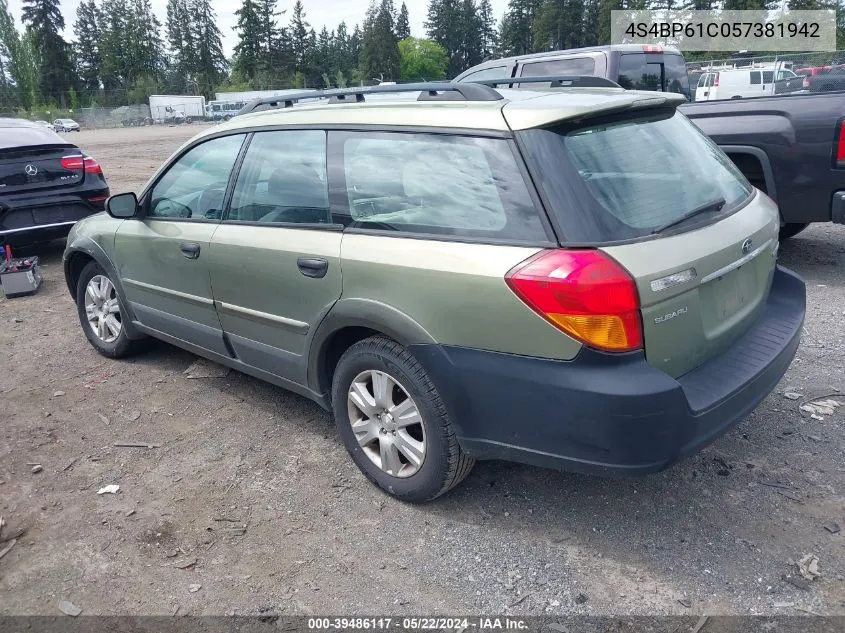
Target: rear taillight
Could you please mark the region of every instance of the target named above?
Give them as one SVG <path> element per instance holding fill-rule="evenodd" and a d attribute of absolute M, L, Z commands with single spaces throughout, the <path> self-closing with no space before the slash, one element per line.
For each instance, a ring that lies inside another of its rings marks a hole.
<path fill-rule="evenodd" d="M 507 273 L 505 280 L 514 293 L 531 308 L 560 329 L 591 347 L 612 352 L 626 352 L 642 348 L 643 340 L 639 299 L 635 282 L 624 268 L 608 256 L 597 250 L 560 250 L 544 251 L 521 263 Z"/>
<path fill-rule="evenodd" d="M 839 123 L 839 132 L 837 137 L 837 141 L 835 149 L 835 155 L 836 167 L 841 168 L 845 168 L 845 120 Z"/>
<path fill-rule="evenodd" d="M 66 156 L 61 159 L 61 165 L 64 169 L 73 171 L 80 170 L 84 168 L 84 156 Z"/>
<path fill-rule="evenodd" d="M 66 156 L 61 159 L 61 164 L 64 169 L 74 171 L 83 170 L 84 168 L 85 173 L 97 173 L 102 174 L 102 168 L 94 158 L 82 156 Z"/>
<path fill-rule="evenodd" d="M 89 157 L 84 158 L 85 173 L 90 173 L 103 174 L 102 169 L 95 159 Z"/>
<path fill-rule="evenodd" d="M 805 76 L 802 83 L 803 89 L 809 89 L 810 87 L 810 80 L 808 76 Z"/>
<path fill-rule="evenodd" d="M 663 46 L 659 45 L 643 45 L 642 49 L 644 53 L 661 53 L 664 51 Z"/>
<path fill-rule="evenodd" d="M 715 73 L 714 82 L 714 87 L 718 87 L 719 85 L 719 72 Z"/>

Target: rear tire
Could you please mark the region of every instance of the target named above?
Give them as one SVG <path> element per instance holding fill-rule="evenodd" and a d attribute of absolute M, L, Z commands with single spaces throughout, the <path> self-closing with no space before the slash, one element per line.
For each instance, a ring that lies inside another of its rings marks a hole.
<path fill-rule="evenodd" d="M 99 353 L 107 357 L 119 359 L 139 353 L 148 347 L 149 339 L 129 339 L 124 322 L 123 302 L 113 281 L 97 262 L 89 262 L 82 271 L 77 283 L 76 298 L 78 313 L 83 331 L 91 344 Z"/>
<path fill-rule="evenodd" d="M 385 337 L 377 336 L 357 342 L 343 354 L 334 373 L 332 388 L 333 412 L 340 436 L 353 460 L 368 479 L 387 493 L 403 501 L 418 503 L 430 501 L 445 493 L 458 484 L 468 475 L 474 464 L 474 459 L 462 451 L 442 399 L 423 368 L 403 346 Z"/>
<path fill-rule="evenodd" d="M 795 236 L 804 230 L 809 226 L 809 223 L 787 223 L 780 228 L 779 237 L 781 241 L 791 238 Z"/>

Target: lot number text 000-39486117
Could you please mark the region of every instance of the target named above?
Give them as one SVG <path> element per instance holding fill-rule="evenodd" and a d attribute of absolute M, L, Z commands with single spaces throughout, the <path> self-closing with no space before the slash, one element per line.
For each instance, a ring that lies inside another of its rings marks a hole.
<path fill-rule="evenodd" d="M 836 48 L 836 17 L 834 11 L 826 10 L 781 12 L 761 10 L 724 11 L 717 13 L 710 11 L 625 10 L 612 12 L 611 38 L 612 44 L 655 44 L 675 46 L 682 51 L 778 51 L 791 52 L 830 51 Z"/>

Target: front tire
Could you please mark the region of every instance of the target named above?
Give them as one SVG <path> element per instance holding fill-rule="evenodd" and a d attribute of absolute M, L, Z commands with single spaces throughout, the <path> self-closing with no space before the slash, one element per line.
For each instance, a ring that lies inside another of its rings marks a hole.
<path fill-rule="evenodd" d="M 385 337 L 377 336 L 356 343 L 343 354 L 335 370 L 332 388 L 332 407 L 340 436 L 353 460 L 366 477 L 383 490 L 401 500 L 416 503 L 431 501 L 460 483 L 471 471 L 475 460 L 462 451 L 442 399 L 423 368 L 403 346 Z"/>
<path fill-rule="evenodd" d="M 112 358 L 124 358 L 139 352 L 146 347 L 147 339 L 130 339 L 126 330 L 121 298 L 113 281 L 97 262 L 89 262 L 82 271 L 77 283 L 76 300 L 80 322 L 87 339 L 100 354 Z"/>

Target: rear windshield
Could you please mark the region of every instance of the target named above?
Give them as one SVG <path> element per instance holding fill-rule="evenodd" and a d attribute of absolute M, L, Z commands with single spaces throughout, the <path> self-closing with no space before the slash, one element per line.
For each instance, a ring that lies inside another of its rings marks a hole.
<path fill-rule="evenodd" d="M 680 112 L 664 110 L 636 117 L 605 117 L 580 124 L 524 131 L 520 135 L 540 185 L 560 223 L 567 242 L 596 244 L 634 239 L 652 234 L 696 209 L 715 201 L 725 200 L 709 210 L 672 227 L 672 231 L 687 230 L 728 214 L 744 203 L 754 190 L 726 155 Z"/>

